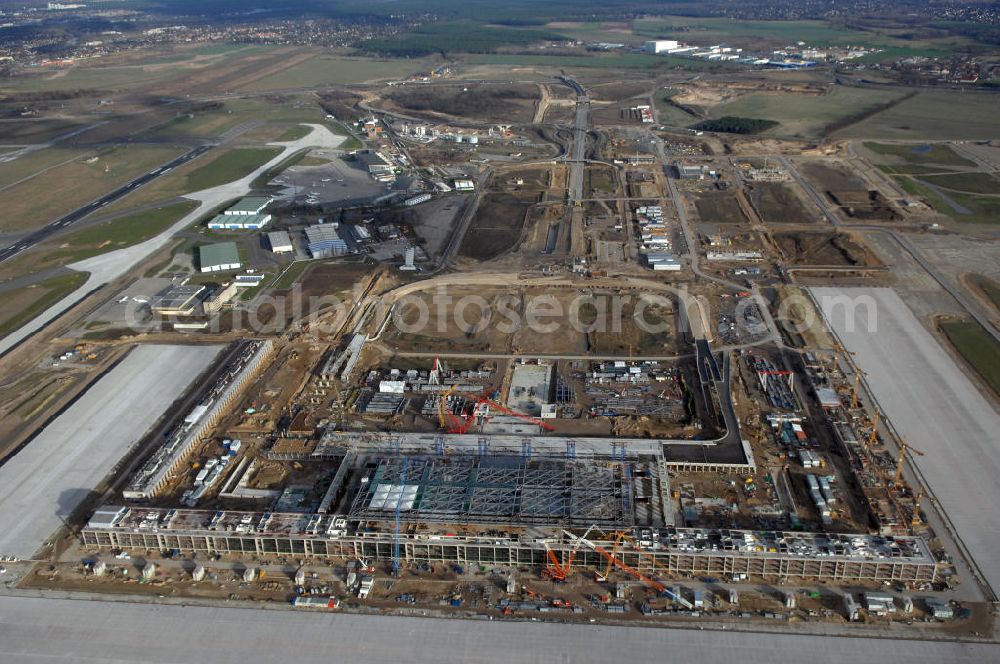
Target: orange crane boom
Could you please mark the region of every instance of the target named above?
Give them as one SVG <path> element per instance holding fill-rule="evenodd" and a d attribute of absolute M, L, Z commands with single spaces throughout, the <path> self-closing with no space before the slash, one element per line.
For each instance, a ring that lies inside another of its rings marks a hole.
<path fill-rule="evenodd" d="M 555 427 L 547 423 L 542 420 L 511 409 L 496 402 L 484 397 L 479 399 L 477 403 L 484 403 L 498 410 L 503 413 L 535 424 L 545 430 L 550 431 L 556 431 Z"/>
<path fill-rule="evenodd" d="M 578 537 L 567 531 L 562 531 L 574 540 L 580 542 L 607 559 L 611 564 L 637 579 L 644 584 L 660 593 L 667 591 L 666 586 L 659 582 L 643 574 L 623 561 L 619 559 L 603 548 L 586 539 Z"/>

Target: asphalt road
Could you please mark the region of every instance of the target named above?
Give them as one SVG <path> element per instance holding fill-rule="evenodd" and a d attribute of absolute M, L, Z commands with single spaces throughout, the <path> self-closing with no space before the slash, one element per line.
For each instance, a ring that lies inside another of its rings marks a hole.
<path fill-rule="evenodd" d="M 172 170 L 190 161 L 213 148 L 215 144 L 207 144 L 195 148 L 168 163 L 138 177 L 90 203 L 56 220 L 24 237 L 0 251 L 0 264 L 37 244 L 53 234 L 70 226 L 103 207 L 115 202 L 126 195 Z"/>

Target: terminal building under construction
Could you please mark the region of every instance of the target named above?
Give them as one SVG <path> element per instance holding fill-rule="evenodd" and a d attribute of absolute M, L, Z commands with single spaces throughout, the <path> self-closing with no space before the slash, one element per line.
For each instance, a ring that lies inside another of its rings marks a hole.
<path fill-rule="evenodd" d="M 644 574 L 704 575 L 745 578 L 878 582 L 932 582 L 938 579 L 938 565 L 923 539 L 909 537 L 674 527 L 663 499 L 670 489 L 660 459 L 653 457 L 586 459 L 527 458 L 503 455 L 442 457 L 431 455 L 372 456 L 349 454 L 342 458 L 318 510 L 305 513 L 108 506 L 99 509 L 82 532 L 83 544 L 101 549 L 176 550 L 185 554 L 230 554 L 259 557 L 286 555 L 308 557 L 392 561 L 398 553 L 400 562 L 545 567 L 550 551 L 575 567 L 600 567 L 607 552 L 613 550 L 620 561 Z M 626 533 L 633 546 L 617 548 L 616 533 Z M 590 533 L 584 547 L 570 533 Z"/>

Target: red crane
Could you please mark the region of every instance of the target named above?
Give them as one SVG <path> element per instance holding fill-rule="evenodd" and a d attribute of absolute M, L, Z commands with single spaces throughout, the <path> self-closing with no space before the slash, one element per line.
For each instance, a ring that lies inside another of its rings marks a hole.
<path fill-rule="evenodd" d="M 505 414 L 534 424 L 547 431 L 556 431 L 555 427 L 542 420 L 511 409 L 487 397 L 491 392 L 488 386 L 481 396 L 477 399 L 473 408 L 463 417 L 456 415 L 452 417 L 453 425 L 447 432 L 451 433 L 466 434 L 478 417 L 486 421 L 489 417 L 489 410 L 494 409 Z"/>

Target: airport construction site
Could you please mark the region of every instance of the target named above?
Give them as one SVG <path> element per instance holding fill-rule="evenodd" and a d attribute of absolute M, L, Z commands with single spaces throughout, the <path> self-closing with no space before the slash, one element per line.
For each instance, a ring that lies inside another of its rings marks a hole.
<path fill-rule="evenodd" d="M 149 457 L 96 510 L 61 553 L 81 577 L 39 568 L 27 585 L 98 588 L 115 592 L 168 592 L 182 596 L 290 599 L 300 607 L 409 603 L 516 615 L 544 611 L 687 615 L 707 612 L 787 619 L 800 615 L 852 621 L 916 615 L 910 593 L 940 591 L 956 581 L 953 569 L 921 519 L 919 496 L 902 482 L 902 461 L 882 441 L 876 414 L 865 413 L 856 372 L 846 352 L 796 354 L 766 346 L 718 352 L 683 328 L 675 331 L 676 343 L 691 350 L 674 360 L 561 360 L 526 357 L 483 360 L 388 356 L 365 349 L 365 313 L 346 340 L 324 345 L 314 333 L 292 340 L 234 341 L 214 382 L 198 387 Z M 861 607 L 844 588 L 866 589 L 874 597 L 891 588 L 908 613 Z M 755 582 L 778 588 L 771 598 L 740 589 Z"/>
<path fill-rule="evenodd" d="M 370 251 L 358 269 L 306 271 L 299 285 L 308 294 L 350 293 L 347 312 L 307 309 L 267 333 L 166 331 L 89 343 L 80 353 L 101 362 L 155 339 L 187 344 L 228 344 L 157 423 L 47 544 L 19 587 L 216 601 L 241 600 L 282 603 L 309 609 L 437 611 L 479 616 L 603 621 L 701 618 L 870 623 L 945 622 L 971 615 L 955 591 L 980 581 L 958 558 L 950 533 L 942 531 L 910 459 L 925 454 L 902 438 L 878 407 L 852 354 L 822 329 L 799 333 L 779 324 L 819 312 L 780 306 L 822 280 L 890 284 L 886 266 L 857 231 L 840 228 L 831 211 L 877 224 L 917 215 L 902 196 L 889 200 L 875 184 L 848 181 L 812 156 L 746 158 L 703 151 L 694 137 L 649 133 L 655 140 L 626 141 L 610 131 L 605 161 L 588 158 L 532 164 L 498 163 L 482 170 L 460 204 L 441 198 L 448 222 L 430 229 L 418 196 L 402 210 L 378 210 L 426 233 L 441 231 L 437 248 L 400 262 Z M 532 302 L 544 298 L 558 310 L 548 330 L 501 325 L 504 311 L 530 321 Z M 602 317 L 618 307 L 621 326 L 602 326 Z M 587 146 L 586 131 L 564 147 Z M 940 629 L 971 629 L 976 619 Z"/>

